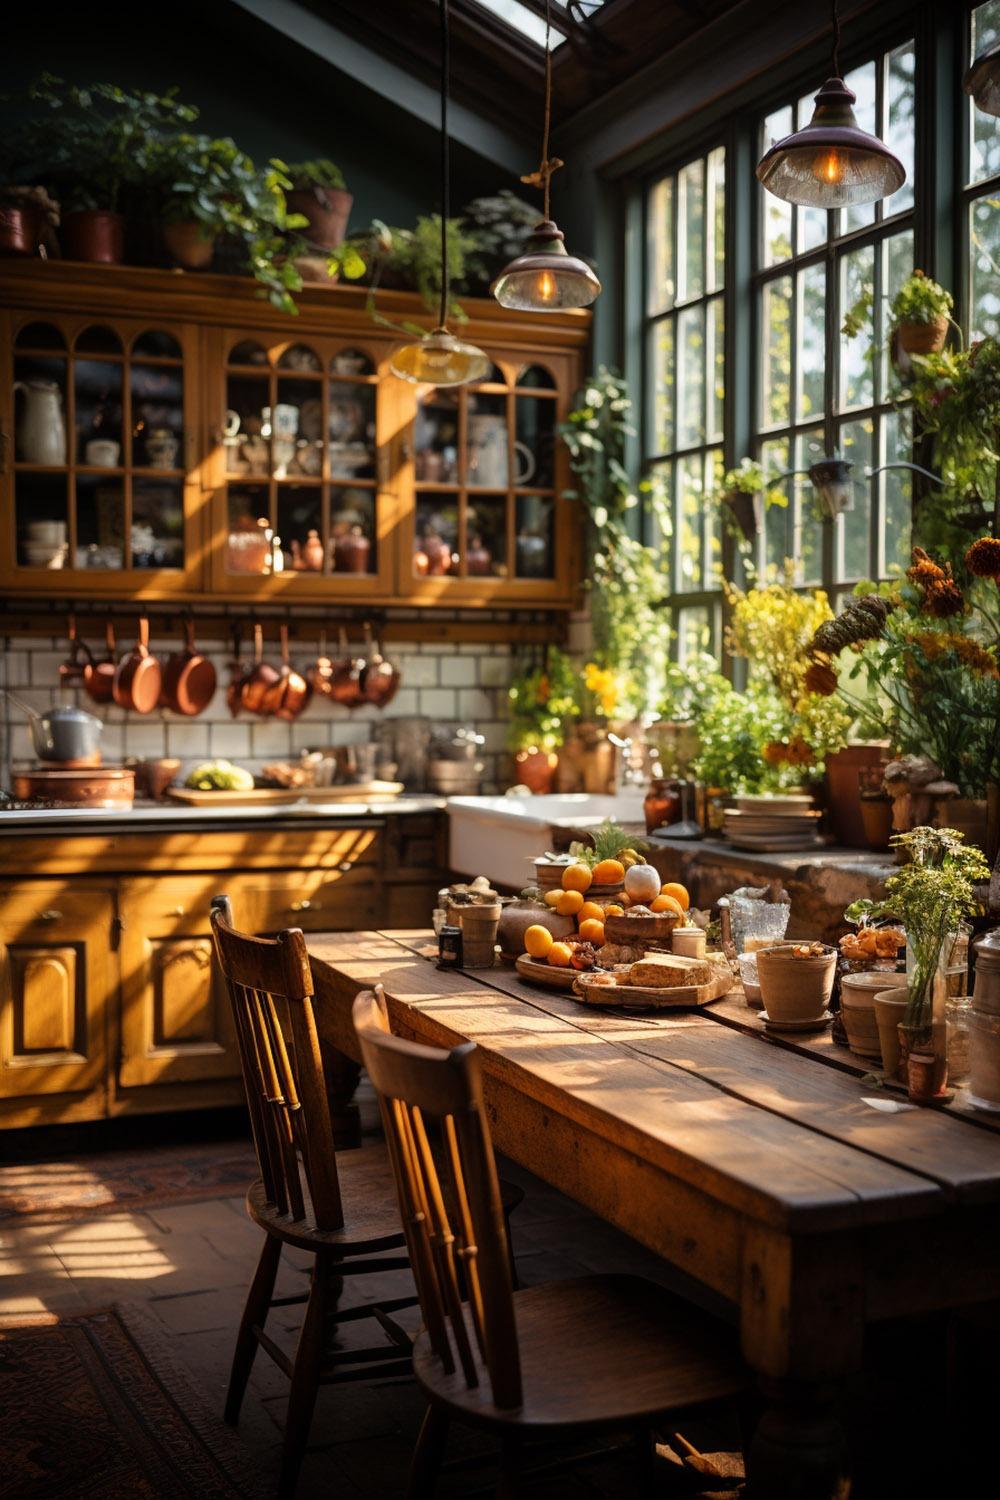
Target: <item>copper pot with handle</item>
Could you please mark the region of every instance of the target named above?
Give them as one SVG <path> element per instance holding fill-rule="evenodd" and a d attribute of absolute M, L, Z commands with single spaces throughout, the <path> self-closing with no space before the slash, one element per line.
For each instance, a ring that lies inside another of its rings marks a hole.
<path fill-rule="evenodd" d="M 373 644 L 371 625 L 366 623 L 364 628 L 366 645 L 366 664 L 360 678 L 360 686 L 366 701 L 379 708 L 384 708 L 392 699 L 400 687 L 400 674 L 398 668 L 382 654 L 381 646 Z"/>
<path fill-rule="evenodd" d="M 185 618 L 185 649 L 170 656 L 163 673 L 160 703 L 185 717 L 197 716 L 207 708 L 216 691 L 216 672 L 211 660 L 198 651 L 195 643 L 194 620 L 190 615 Z"/>
<path fill-rule="evenodd" d="M 117 667 L 116 654 L 116 641 L 113 621 L 109 617 L 105 626 L 106 648 L 105 658 L 94 662 L 89 676 L 85 679 L 84 688 L 91 700 L 97 703 L 107 703 L 113 701 L 114 681 Z"/>
<path fill-rule="evenodd" d="M 295 719 L 307 706 L 312 696 L 312 688 L 306 678 L 291 666 L 289 656 L 288 625 L 282 624 L 279 631 L 281 652 L 281 667 L 276 680 L 265 692 L 263 711 L 287 721 Z"/>
<path fill-rule="evenodd" d="M 333 660 L 327 655 L 327 639 L 325 631 L 321 631 L 319 641 L 319 653 L 313 664 L 307 670 L 305 676 L 315 694 L 327 697 L 331 697 L 331 685 L 335 667 Z"/>
<path fill-rule="evenodd" d="M 67 637 L 69 645 L 69 656 L 59 667 L 60 686 L 69 688 L 82 686 L 86 689 L 94 670 L 93 656 L 86 644 L 78 638 L 75 615 L 70 614 L 67 619 Z"/>
<path fill-rule="evenodd" d="M 141 617 L 139 623 L 137 641 L 132 650 L 122 657 L 117 666 L 113 686 L 113 699 L 118 706 L 143 714 L 150 713 L 158 705 L 162 683 L 162 670 L 159 660 L 149 651 L 149 618 Z"/>
<path fill-rule="evenodd" d="M 367 701 L 360 681 L 366 666 L 365 657 L 351 655 L 348 645 L 346 631 L 342 626 L 339 633 L 340 649 L 340 658 L 335 665 L 330 682 L 330 695 L 334 702 L 349 709 L 361 706 Z"/>
<path fill-rule="evenodd" d="M 242 680 L 240 694 L 241 706 L 249 712 L 263 717 L 268 715 L 272 710 L 266 706 L 267 695 L 279 680 L 278 670 L 271 664 L 263 660 L 263 630 L 261 625 L 255 621 L 253 628 L 254 648 L 254 662 Z"/>

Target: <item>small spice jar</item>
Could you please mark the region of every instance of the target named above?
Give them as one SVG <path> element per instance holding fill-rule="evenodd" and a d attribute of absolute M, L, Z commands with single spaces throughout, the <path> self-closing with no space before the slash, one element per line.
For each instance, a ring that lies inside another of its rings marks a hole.
<path fill-rule="evenodd" d="M 463 965 L 463 936 L 461 926 L 446 924 L 441 926 L 438 936 L 438 967 L 444 969 L 461 969 Z"/>

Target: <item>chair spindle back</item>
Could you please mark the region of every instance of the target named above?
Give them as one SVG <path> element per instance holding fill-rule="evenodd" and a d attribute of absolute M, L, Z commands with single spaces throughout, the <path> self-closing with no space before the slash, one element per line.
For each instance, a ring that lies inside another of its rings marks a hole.
<path fill-rule="evenodd" d="M 318 1229 L 338 1229 L 344 1223 L 334 1141 L 312 1000 L 313 986 L 304 936 L 299 929 L 284 930 L 274 940 L 245 934 L 235 928 L 229 897 L 220 894 L 211 901 L 211 922 L 217 958 L 227 986 L 232 1007 L 258 1164 L 268 1202 L 295 1221 L 310 1222 Z M 309 1199 L 303 1191 L 303 1174 Z"/>
<path fill-rule="evenodd" d="M 446 1052 L 392 1036 L 382 986 L 357 996 L 352 1013 L 364 1064 L 378 1096 L 410 1257 L 427 1332 L 434 1350 L 449 1375 L 459 1368 L 468 1387 L 477 1386 L 485 1366 L 495 1404 L 507 1410 L 522 1404 L 521 1373 L 503 1211 L 483 1098 L 477 1047 L 469 1043 Z M 428 1125 L 438 1126 L 439 1151 L 433 1152 Z"/>

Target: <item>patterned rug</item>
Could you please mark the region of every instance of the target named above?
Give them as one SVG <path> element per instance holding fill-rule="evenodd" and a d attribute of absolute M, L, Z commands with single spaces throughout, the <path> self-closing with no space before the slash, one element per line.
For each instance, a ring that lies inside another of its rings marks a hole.
<path fill-rule="evenodd" d="M 108 1152 L 53 1162 L 36 1162 L 0 1167 L 0 1221 L 35 1215 L 70 1216 L 106 1211 L 137 1210 L 175 1203 L 244 1195 L 257 1173 L 252 1145 L 244 1141 L 167 1147 L 152 1146 L 136 1152 Z"/>
<path fill-rule="evenodd" d="M 20 1500 L 178 1500 L 239 1500 L 262 1493 L 239 1441 L 210 1410 L 210 1404 L 193 1388 L 190 1372 L 174 1369 L 160 1333 L 150 1331 L 138 1310 L 116 1308 L 108 1311 L 69 1316 L 27 1326 L 13 1319 L 0 1324 L 0 1447 L 3 1469 L 0 1492 Z"/>

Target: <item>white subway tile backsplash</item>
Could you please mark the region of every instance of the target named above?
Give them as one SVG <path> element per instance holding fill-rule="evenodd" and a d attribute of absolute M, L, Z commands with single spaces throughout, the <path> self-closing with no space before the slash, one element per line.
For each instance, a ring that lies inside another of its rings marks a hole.
<path fill-rule="evenodd" d="M 457 709 L 459 717 L 464 720 L 477 721 L 494 717 L 493 701 L 491 695 L 477 688 L 463 688 L 458 690 L 457 697 Z"/>
<path fill-rule="evenodd" d="M 451 658 L 446 658 L 441 661 L 441 682 L 443 686 L 467 687 L 475 685 L 477 681 L 477 661 L 469 657 L 458 656 Z"/>
<path fill-rule="evenodd" d="M 166 732 L 167 756 L 180 758 L 217 756 L 223 753 L 215 749 L 212 736 L 213 726 L 207 723 L 176 720 L 167 725 Z"/>
<path fill-rule="evenodd" d="M 442 663 L 437 656 L 408 655 L 403 657 L 396 653 L 390 653 L 391 658 L 399 668 L 403 679 L 408 688 L 416 689 L 437 686 L 440 680 L 439 673 Z"/>
<path fill-rule="evenodd" d="M 55 692 L 59 686 L 59 667 L 68 658 L 68 645 L 64 645 L 63 650 L 38 650 L 30 653 L 30 678 L 32 685 Z"/>
<path fill-rule="evenodd" d="M 421 711 L 427 715 L 433 720 L 440 721 L 454 720 L 457 714 L 456 691 L 449 689 L 425 689 L 421 695 Z"/>
<path fill-rule="evenodd" d="M 146 720 L 133 716 L 128 723 L 123 726 L 122 733 L 123 755 L 144 758 L 161 758 L 168 754 L 166 726 L 161 720 Z"/>
<path fill-rule="evenodd" d="M 6 685 L 15 690 L 25 687 L 30 683 L 29 653 L 22 651 L 15 651 L 11 650 L 5 654 L 4 663 L 5 677 L 2 679 Z"/>
<path fill-rule="evenodd" d="M 226 758 L 235 759 L 248 756 L 251 752 L 251 732 L 249 723 L 225 722 L 210 725 L 210 753 L 213 758 Z"/>
<path fill-rule="evenodd" d="M 512 667 L 509 654 L 500 655 L 494 654 L 497 648 L 493 647 L 490 654 L 482 656 L 479 660 L 479 682 L 484 687 L 502 687 L 506 689 L 509 684 L 512 674 Z"/>
<path fill-rule="evenodd" d="M 254 756 L 288 756 L 291 752 L 291 742 L 290 725 L 286 722 L 278 720 L 264 720 L 254 724 L 251 733 L 252 752 Z"/>

